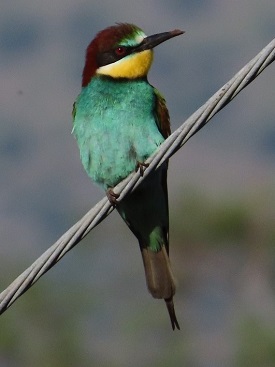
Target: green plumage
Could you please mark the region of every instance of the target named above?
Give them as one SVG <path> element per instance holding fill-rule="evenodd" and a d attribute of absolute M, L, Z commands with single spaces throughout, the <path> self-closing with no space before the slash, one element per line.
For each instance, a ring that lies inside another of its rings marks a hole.
<path fill-rule="evenodd" d="M 89 85 L 83 88 L 74 105 L 74 124 L 73 131 L 78 142 L 83 165 L 88 174 L 94 181 L 105 189 L 111 188 L 134 171 L 138 162 L 144 162 L 157 148 L 164 140 L 164 136 L 169 134 L 169 117 L 164 100 L 158 92 L 145 80 L 116 80 L 108 77 L 96 76 L 91 81 Z M 121 216 L 138 239 L 143 259 L 148 287 L 154 298 L 165 298 L 171 319 L 173 328 L 178 325 L 176 318 L 172 299 L 175 292 L 175 286 L 168 256 L 169 252 L 169 244 L 168 240 L 169 224 L 167 186 L 167 170 L 168 164 L 164 163 L 157 171 L 153 173 L 130 195 L 117 205 L 117 209 Z"/>
<path fill-rule="evenodd" d="M 163 142 L 164 138 L 160 132 L 156 122 L 156 111 L 157 97 L 154 88 L 145 80 L 116 80 L 108 77 L 96 76 L 91 81 L 88 86 L 83 88 L 75 103 L 74 124 L 73 130 L 79 145 L 82 163 L 87 173 L 94 181 L 105 189 L 114 186 L 134 170 L 138 162 L 144 162 L 155 150 Z"/>
<path fill-rule="evenodd" d="M 169 227 L 167 184 L 167 173 L 168 163 L 166 162 L 156 171 L 150 174 L 133 192 L 121 201 L 116 201 L 112 188 L 138 167 L 142 167 L 147 158 L 152 154 L 170 133 L 170 124 L 168 111 L 164 99 L 155 88 L 148 83 L 146 75 L 150 67 L 153 47 L 170 38 L 182 34 L 182 31 L 176 30 L 147 37 L 139 28 L 129 24 L 119 24 L 100 32 L 87 48 L 86 61 L 83 73 L 82 89 L 74 105 L 73 113 L 74 123 L 73 131 L 79 146 L 81 159 L 84 167 L 91 179 L 107 191 L 107 195 L 138 240 L 144 265 L 147 284 L 150 293 L 156 298 L 161 298 L 165 300 L 173 328 L 179 327 L 174 309 L 173 298 L 175 291 L 175 284 L 169 261 L 169 241 L 168 237 Z M 106 69 L 105 66 L 113 66 L 114 74 L 112 74 L 112 67 Z M 120 72 L 127 76 L 121 77 Z"/>

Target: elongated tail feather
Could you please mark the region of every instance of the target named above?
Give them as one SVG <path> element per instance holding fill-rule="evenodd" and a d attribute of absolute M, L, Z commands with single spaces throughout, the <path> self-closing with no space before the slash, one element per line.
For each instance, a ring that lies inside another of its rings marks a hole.
<path fill-rule="evenodd" d="M 157 252 L 151 250 L 147 247 L 141 246 L 141 250 L 144 266 L 146 278 L 147 286 L 149 291 L 154 298 L 163 299 L 165 300 L 166 304 L 169 314 L 173 330 L 176 328 L 180 329 L 176 316 L 174 308 L 173 297 L 175 293 L 175 283 L 173 274 L 171 270 L 169 258 L 167 254 L 165 246 L 164 246 Z"/>
<path fill-rule="evenodd" d="M 166 304 L 170 318 L 173 331 L 174 329 L 175 331 L 175 326 L 179 331 L 180 329 L 180 327 L 176 317 L 174 306 L 173 299 L 173 297 L 172 297 L 168 299 L 165 299 Z"/>
<path fill-rule="evenodd" d="M 145 272 L 146 278 L 147 286 L 150 292 L 154 298 L 162 299 L 166 299 L 172 297 L 175 293 L 175 285 L 173 276 L 170 265 L 169 259 L 166 252 L 165 246 L 163 246 L 160 251 L 156 252 L 151 250 L 147 247 L 141 249 Z"/>
<path fill-rule="evenodd" d="M 169 313 L 173 329 L 180 328 L 176 317 L 173 302 L 173 297 L 175 293 L 175 283 L 168 256 L 169 246 L 169 224 L 168 205 L 167 184 L 166 180 L 167 172 L 167 165 L 165 162 L 157 171 L 153 173 L 134 191 L 117 204 L 116 208 L 133 233 L 137 237 L 142 255 L 145 271 L 147 286 L 150 292 L 154 298 L 164 299 Z"/>

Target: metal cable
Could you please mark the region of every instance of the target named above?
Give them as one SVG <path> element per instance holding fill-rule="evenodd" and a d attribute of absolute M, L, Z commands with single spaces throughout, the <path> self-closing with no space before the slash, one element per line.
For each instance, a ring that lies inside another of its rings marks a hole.
<path fill-rule="evenodd" d="M 156 169 L 167 159 L 171 157 L 178 150 L 218 112 L 224 107 L 243 89 L 257 77 L 275 58 L 275 38 L 254 58 L 247 64 L 228 82 L 221 88 L 201 107 L 190 117 L 169 137 L 164 142 L 159 148 L 146 162 L 150 166 L 145 170 L 143 178 L 139 172 L 131 174 L 114 188 L 115 192 L 120 194 L 119 200 L 123 199 L 125 195 L 132 191 L 150 172 Z M 9 285 L 0 295 L 0 314 L 4 312 L 45 273 L 52 267 L 70 250 L 86 236 L 89 232 L 112 212 L 114 208 L 110 204 L 106 197 L 99 202 L 81 219 L 74 225 L 55 243 L 46 251 L 28 268 Z"/>

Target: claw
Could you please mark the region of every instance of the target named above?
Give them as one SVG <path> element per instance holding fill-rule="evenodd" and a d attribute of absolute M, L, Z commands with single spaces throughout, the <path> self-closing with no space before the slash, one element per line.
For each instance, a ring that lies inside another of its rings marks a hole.
<path fill-rule="evenodd" d="M 142 178 L 144 174 L 144 170 L 150 165 L 147 163 L 137 161 L 137 164 L 135 170 L 136 172 L 140 171 L 140 175 Z"/>
<path fill-rule="evenodd" d="M 117 202 L 117 199 L 120 195 L 114 192 L 112 188 L 108 188 L 106 192 L 106 194 L 112 206 L 117 206 L 115 205 L 119 202 Z"/>

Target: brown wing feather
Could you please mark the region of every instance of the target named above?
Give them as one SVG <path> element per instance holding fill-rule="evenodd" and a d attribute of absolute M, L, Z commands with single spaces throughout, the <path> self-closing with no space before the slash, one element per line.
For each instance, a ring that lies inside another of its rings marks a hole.
<path fill-rule="evenodd" d="M 156 115 L 156 119 L 158 126 L 159 129 L 161 133 L 165 139 L 171 134 L 170 123 L 170 118 L 168 110 L 166 106 L 166 102 L 164 98 L 161 94 L 157 89 L 154 89 L 156 98 L 156 104 L 155 109 Z"/>
<path fill-rule="evenodd" d="M 173 330 L 176 328 L 180 329 L 176 316 L 174 308 L 173 297 L 175 293 L 175 287 L 174 278 L 170 267 L 169 254 L 169 242 L 168 238 L 169 234 L 169 230 L 167 227 L 167 243 L 159 253 L 152 253 L 147 249 L 143 249 L 142 254 L 146 275 L 148 287 L 153 297 L 160 298 L 164 298 L 167 306 Z M 154 89 L 156 98 L 156 104 L 155 108 L 156 116 L 156 120 L 159 130 L 165 139 L 171 134 L 170 123 L 170 118 L 168 110 L 166 106 L 166 102 L 164 98 L 157 89 Z M 163 170 L 162 181 L 162 186 L 165 193 L 167 209 L 167 213 L 168 211 L 167 175 L 167 170 Z M 159 285 L 156 290 L 160 291 L 155 293 L 154 285 L 155 287 L 158 281 Z M 158 271 L 152 274 L 149 272 L 154 270 Z M 157 260 L 158 264 L 155 264 Z M 168 168 L 168 161 L 167 163 L 166 162 Z"/>

